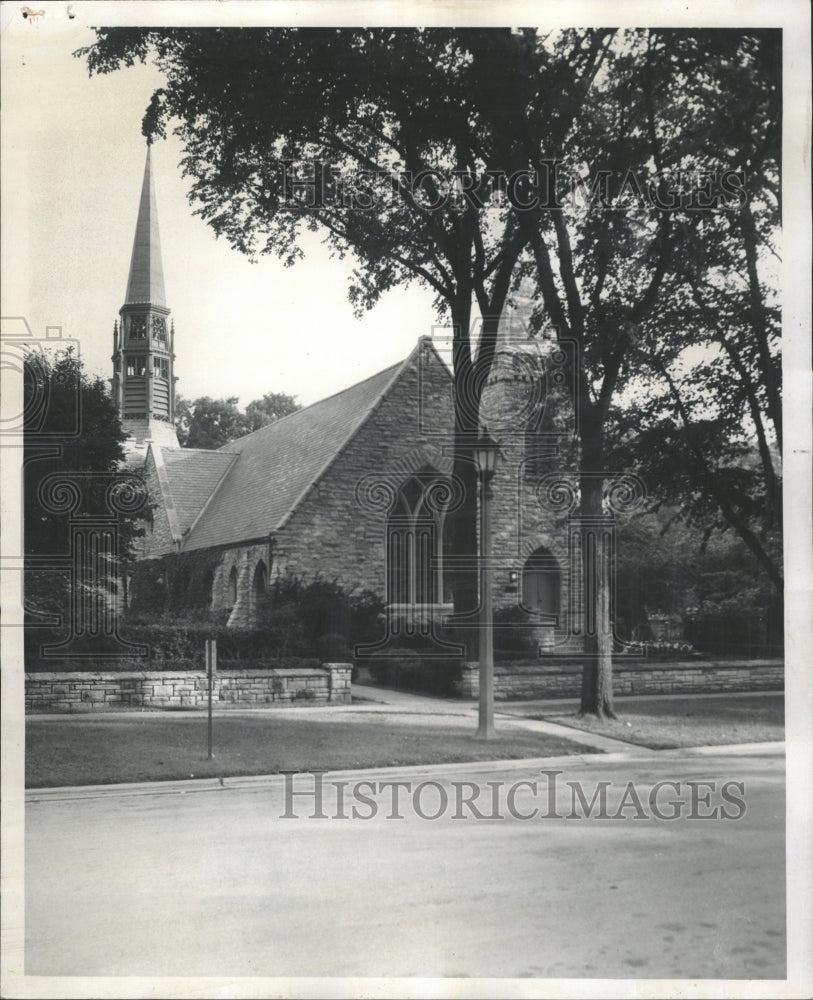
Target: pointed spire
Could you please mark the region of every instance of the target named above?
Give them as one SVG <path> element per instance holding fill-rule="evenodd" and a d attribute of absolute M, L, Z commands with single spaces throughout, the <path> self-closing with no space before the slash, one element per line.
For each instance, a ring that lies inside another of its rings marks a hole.
<path fill-rule="evenodd" d="M 146 161 L 130 268 L 125 304 L 150 304 L 154 306 L 166 307 L 154 180 L 152 176 L 151 161 L 151 144 L 148 144 Z"/>

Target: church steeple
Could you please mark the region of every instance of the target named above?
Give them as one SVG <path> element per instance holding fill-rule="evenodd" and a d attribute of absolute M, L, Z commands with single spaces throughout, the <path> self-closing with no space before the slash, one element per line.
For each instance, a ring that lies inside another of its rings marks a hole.
<path fill-rule="evenodd" d="M 151 144 L 148 144 L 145 167 L 125 301 L 125 305 L 151 305 L 161 308 L 166 308 L 163 272 L 154 179 L 152 173 Z"/>
<path fill-rule="evenodd" d="M 174 327 L 169 329 L 170 310 L 166 304 L 154 180 L 152 170 L 151 149 L 148 145 L 125 301 L 119 312 L 121 318 L 118 334 L 114 334 L 114 367 L 113 390 L 124 428 L 130 436 L 130 448 L 141 450 L 149 439 L 169 447 L 179 447 L 174 427 L 175 391 L 174 362 Z"/>

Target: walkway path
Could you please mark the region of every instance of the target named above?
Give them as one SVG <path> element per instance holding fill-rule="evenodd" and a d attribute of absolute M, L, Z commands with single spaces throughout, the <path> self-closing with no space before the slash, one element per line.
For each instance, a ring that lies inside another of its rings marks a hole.
<path fill-rule="evenodd" d="M 566 739 L 589 748 L 603 752 L 624 752 L 630 756 L 643 756 L 651 753 L 647 748 L 634 746 L 628 742 L 547 721 L 525 718 L 520 712 L 503 710 L 498 704 L 495 708 L 495 719 L 504 727 L 523 730 Z M 353 696 L 362 698 L 376 705 L 385 705 L 388 711 L 444 715 L 461 715 L 475 719 L 478 712 L 477 704 L 467 700 L 435 698 L 366 685 L 353 684 Z"/>

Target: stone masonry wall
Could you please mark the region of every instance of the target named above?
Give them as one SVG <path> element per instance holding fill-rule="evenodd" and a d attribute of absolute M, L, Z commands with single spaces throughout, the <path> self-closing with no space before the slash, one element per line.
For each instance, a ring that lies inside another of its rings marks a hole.
<path fill-rule="evenodd" d="M 535 488 L 541 475 L 563 470 L 563 458 L 555 455 L 553 443 L 546 444 L 546 459 L 528 452 L 529 442 L 536 440 L 528 432 L 528 425 L 534 428 L 539 417 L 538 406 L 555 406 L 555 400 L 537 398 L 534 391 L 545 384 L 545 365 L 539 348 L 527 349 L 527 340 L 517 347 L 501 326 L 500 345 L 481 403 L 481 418 L 500 445 L 500 454 L 492 484 L 492 555 L 494 562 L 492 599 L 496 608 L 523 606 L 523 570 L 529 555 L 543 547 L 555 559 L 560 573 L 559 618 L 557 626 L 537 627 L 534 636 L 536 643 L 546 647 L 561 646 L 568 636 L 569 574 L 568 531 L 567 518 L 543 509 Z M 581 642 L 570 636 L 567 648 L 570 653 L 581 648 Z"/>
<path fill-rule="evenodd" d="M 273 556 L 268 543 L 257 543 L 251 545 L 237 546 L 224 550 L 220 562 L 215 571 L 212 587 L 212 610 L 231 608 L 229 625 L 233 627 L 250 627 L 256 623 L 258 597 L 255 584 L 259 566 L 264 567 L 266 583 L 272 578 Z M 232 602 L 230 592 L 230 580 L 233 569 L 236 573 L 236 603 Z"/>
<path fill-rule="evenodd" d="M 729 663 L 702 664 L 682 662 L 673 662 L 643 667 L 613 666 L 613 690 L 615 695 L 705 693 L 767 690 L 780 691 L 784 689 L 784 664 L 780 661 L 737 661 Z M 578 698 L 581 690 L 581 668 L 576 666 L 565 668 L 517 665 L 513 666 L 494 666 L 494 700 L 515 700 L 545 698 Z M 464 663 L 457 693 L 463 697 L 477 698 L 479 694 L 478 663 Z"/>
<path fill-rule="evenodd" d="M 426 347 L 421 366 L 414 362 L 400 376 L 328 470 L 297 507 L 290 520 L 269 541 L 233 546 L 223 550 L 212 580 L 212 610 L 230 609 L 229 626 L 246 628 L 256 622 L 257 595 L 254 583 L 258 565 L 263 564 L 268 584 L 288 570 L 310 581 L 318 574 L 329 580 L 336 579 L 346 589 L 370 589 L 384 598 L 386 586 L 385 552 L 387 512 L 359 504 L 356 493 L 360 481 L 372 474 L 398 483 L 427 463 L 442 472 L 451 472 L 451 460 L 444 457 L 432 438 L 421 432 L 421 426 L 444 430 L 450 442 L 453 429 L 450 377 L 442 362 Z M 236 572 L 236 602 L 232 600 L 230 579 L 233 568 Z M 155 533 L 164 544 L 163 522 L 156 521 Z M 148 472 L 155 483 L 156 471 Z"/>
<path fill-rule="evenodd" d="M 357 485 L 371 475 L 399 483 L 427 463 L 442 472 L 451 472 L 451 461 L 444 458 L 434 439 L 421 430 L 430 427 L 434 434 L 443 432 L 450 443 L 454 431 L 450 373 L 430 348 L 422 345 L 423 359 L 420 371 L 417 362 L 408 367 L 386 393 L 362 427 L 299 506 L 287 524 L 275 535 L 274 572 L 284 572 L 286 566 L 307 577 L 320 573 L 329 579 L 336 577 L 345 588 L 366 588 L 384 596 L 386 585 L 386 510 L 375 510 L 357 500 Z"/>
<path fill-rule="evenodd" d="M 139 672 L 28 673 L 25 677 L 25 711 L 101 711 L 125 707 L 144 707 L 170 709 L 207 707 L 207 676 L 201 671 L 145 671 Z M 351 664 L 331 663 L 319 668 L 290 668 L 217 672 L 214 679 L 213 702 L 218 705 L 251 706 L 258 708 L 313 704 L 345 704 L 351 701 Z"/>

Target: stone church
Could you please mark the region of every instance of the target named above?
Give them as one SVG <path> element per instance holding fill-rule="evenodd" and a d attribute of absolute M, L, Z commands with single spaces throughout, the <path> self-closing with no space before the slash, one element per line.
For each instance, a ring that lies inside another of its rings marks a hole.
<path fill-rule="evenodd" d="M 114 332 L 113 391 L 127 434 L 130 465 L 143 467 L 154 509 L 141 560 L 173 559 L 184 553 L 208 552 L 205 587 L 210 609 L 229 611 L 229 625 L 250 625 L 273 577 L 290 571 L 307 580 L 318 574 L 350 588 L 368 588 L 385 599 L 393 628 L 428 627 L 453 609 L 448 564 L 448 516 L 458 500 L 452 480 L 453 384 L 443 345 L 422 336 L 407 359 L 356 384 L 213 451 L 180 448 L 175 431 L 175 331 L 165 294 L 154 182 L 148 149 L 126 294 Z M 562 432 L 545 432 L 542 419 L 547 398 L 565 377 L 566 349 L 553 340 L 544 349 L 508 318 L 500 333 L 500 346 L 479 414 L 501 447 L 493 485 L 494 606 L 519 624 L 533 627 L 543 650 L 571 645 L 580 628 L 568 595 L 576 593 L 572 527 L 568 527 L 567 484 L 550 477 Z"/>

